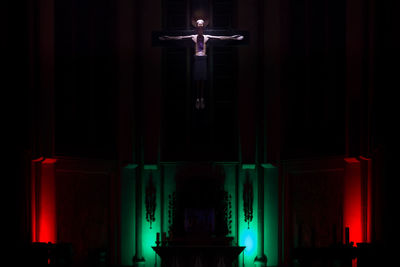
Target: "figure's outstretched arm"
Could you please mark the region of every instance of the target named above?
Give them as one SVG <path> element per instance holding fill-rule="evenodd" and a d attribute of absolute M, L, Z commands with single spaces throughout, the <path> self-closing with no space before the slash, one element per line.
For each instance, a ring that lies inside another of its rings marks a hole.
<path fill-rule="evenodd" d="M 244 37 L 241 35 L 224 36 L 217 36 L 211 35 L 207 35 L 208 38 L 210 38 L 222 40 L 243 40 Z"/>
<path fill-rule="evenodd" d="M 159 39 L 162 40 L 180 40 L 194 37 L 191 35 L 187 35 L 185 36 L 160 36 Z"/>

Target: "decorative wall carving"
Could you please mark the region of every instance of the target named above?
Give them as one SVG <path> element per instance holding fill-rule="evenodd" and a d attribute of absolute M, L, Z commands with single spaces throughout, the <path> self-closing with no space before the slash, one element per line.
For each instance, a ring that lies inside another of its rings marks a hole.
<path fill-rule="evenodd" d="M 148 183 L 146 187 L 145 203 L 146 209 L 146 219 L 150 224 L 150 229 L 152 229 L 152 224 L 155 220 L 156 200 L 156 189 L 152 179 L 152 174 L 150 174 L 149 182 Z"/>
<path fill-rule="evenodd" d="M 246 222 L 248 223 L 248 230 L 250 227 L 250 222 L 252 221 L 253 217 L 253 202 L 254 198 L 253 185 L 250 181 L 248 172 L 246 172 L 246 181 L 243 188 L 243 205 L 245 221 Z"/>

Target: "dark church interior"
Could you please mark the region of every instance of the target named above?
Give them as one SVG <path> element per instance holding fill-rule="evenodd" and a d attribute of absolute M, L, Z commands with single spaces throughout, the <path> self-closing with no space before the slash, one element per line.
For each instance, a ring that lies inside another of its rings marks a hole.
<path fill-rule="evenodd" d="M 398 102 L 394 95 L 399 86 L 397 54 L 399 49 L 399 1 L 357 0 L 8 0 L 0 4 L 2 62 L 6 70 L 2 79 L 3 129 L 8 135 L 3 142 L 12 146 L 2 173 L 6 228 L 3 240 L 7 250 L 1 261 L 12 260 L 11 266 L 195 266 L 370 267 L 398 265 L 397 190 L 398 172 L 394 161 Z M 199 88 L 194 73 L 197 57 L 193 38 L 166 40 L 163 36 L 197 36 L 199 18 L 204 20 L 204 36 L 243 36 L 237 40 L 211 38 L 207 43 L 201 107 L 196 99 Z"/>

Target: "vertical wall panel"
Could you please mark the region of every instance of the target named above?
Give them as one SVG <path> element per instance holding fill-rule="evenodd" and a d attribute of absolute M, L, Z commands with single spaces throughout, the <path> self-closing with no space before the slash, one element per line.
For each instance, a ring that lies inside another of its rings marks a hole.
<path fill-rule="evenodd" d="M 156 245 L 156 233 L 161 233 L 161 205 L 162 207 L 161 198 L 161 190 L 162 190 L 160 181 L 161 177 L 159 170 L 144 170 L 142 178 L 142 203 L 141 201 L 142 209 L 142 215 L 141 219 L 142 223 L 141 227 L 142 235 L 143 257 L 144 257 L 146 266 L 154 266 L 156 254 L 151 247 Z M 156 192 L 156 197 L 155 220 L 150 227 L 150 222 L 146 220 L 146 188 L 152 183 L 155 188 Z M 157 255 L 157 261 L 160 262 L 160 259 Z"/>
<path fill-rule="evenodd" d="M 39 190 L 40 194 L 39 201 L 39 219 L 38 238 L 39 242 L 50 242 L 55 243 L 58 239 L 57 240 L 56 223 L 56 187 L 55 183 L 56 159 L 45 159 L 42 163 L 41 177 L 40 181 Z"/>
<path fill-rule="evenodd" d="M 257 78 L 258 71 L 257 71 L 259 51 L 258 44 L 258 23 L 258 1 L 254 0 L 249 1 L 239 1 L 237 9 L 238 11 L 238 26 L 242 29 L 248 30 L 250 35 L 249 45 L 239 48 L 238 93 L 238 117 L 241 157 L 241 161 L 245 163 L 254 163 L 256 154 L 256 110 L 256 92 L 258 77 Z"/>
<path fill-rule="evenodd" d="M 160 30 L 162 26 L 161 21 L 162 16 L 161 1 L 155 0 L 142 1 L 140 5 L 140 18 L 138 22 L 141 26 L 139 34 L 139 44 L 140 53 L 139 62 L 141 67 L 140 72 L 140 78 L 139 82 L 141 87 L 142 97 L 142 118 L 140 127 L 142 127 L 143 151 L 144 162 L 147 164 L 153 164 L 159 161 L 160 143 L 162 102 L 161 79 L 161 49 L 152 46 L 151 39 L 152 31 Z"/>
<path fill-rule="evenodd" d="M 131 265 L 135 252 L 135 231 L 136 223 L 135 225 L 136 215 L 135 211 L 136 201 L 136 193 L 135 195 L 136 187 L 136 170 L 137 166 L 132 164 L 133 165 L 128 165 L 122 169 L 121 176 L 121 211 L 120 218 L 121 226 L 120 224 L 121 252 L 121 265 Z"/>
<path fill-rule="evenodd" d="M 349 241 L 355 243 L 363 241 L 362 236 L 362 209 L 361 202 L 362 198 L 361 193 L 361 176 L 360 161 L 354 158 L 346 158 L 345 161 L 344 187 L 343 214 L 343 228 L 345 228 L 348 227 L 350 232 Z M 343 240 L 345 243 L 345 233 L 344 229 L 343 230 Z"/>
<path fill-rule="evenodd" d="M 239 171 L 239 185 L 238 196 L 239 207 L 238 218 L 239 228 L 238 245 L 247 247 L 242 253 L 239 258 L 239 265 L 243 265 L 243 257 L 245 266 L 249 266 L 254 264 L 254 260 L 257 256 L 258 232 L 257 225 L 258 219 L 257 215 L 258 205 L 258 194 L 257 179 L 255 170 L 244 169 Z M 244 206 L 243 197 L 244 184 L 246 183 L 247 177 L 253 190 L 253 206 L 252 204 L 253 217 L 250 223 L 245 222 Z"/>
<path fill-rule="evenodd" d="M 264 168 L 264 235 L 264 246 L 265 254 L 267 257 L 269 266 L 276 266 L 278 265 L 279 231 L 279 212 L 278 205 L 279 201 L 278 174 L 278 168 L 271 165 L 269 165 Z"/>

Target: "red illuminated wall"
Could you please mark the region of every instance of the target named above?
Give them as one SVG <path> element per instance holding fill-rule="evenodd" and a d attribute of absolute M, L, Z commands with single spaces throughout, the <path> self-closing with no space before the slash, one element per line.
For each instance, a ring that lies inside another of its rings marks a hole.
<path fill-rule="evenodd" d="M 55 205 L 56 201 L 55 196 L 55 167 L 56 159 L 45 159 L 41 158 L 32 161 L 31 199 L 32 233 L 32 242 L 50 242 L 54 243 L 57 241 L 56 232 L 56 209 Z"/>
<path fill-rule="evenodd" d="M 352 158 L 346 158 L 345 161 L 344 187 L 343 212 L 343 230 L 348 226 L 350 230 L 350 234 L 349 241 L 355 244 L 359 242 L 371 242 L 371 206 L 372 201 L 371 197 L 372 193 L 371 160 L 363 157 L 358 158 L 360 159 Z M 345 243 L 345 231 L 343 231 L 343 240 Z"/>
<path fill-rule="evenodd" d="M 372 196 L 372 161 L 370 158 L 360 157 L 361 168 L 362 190 L 361 195 L 362 193 L 362 212 L 363 234 L 363 238 L 364 242 L 372 242 L 372 232 L 374 227 L 372 217 L 372 207 L 373 203 Z"/>

